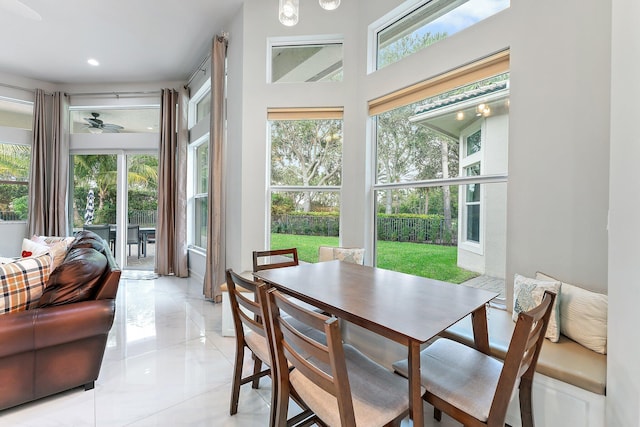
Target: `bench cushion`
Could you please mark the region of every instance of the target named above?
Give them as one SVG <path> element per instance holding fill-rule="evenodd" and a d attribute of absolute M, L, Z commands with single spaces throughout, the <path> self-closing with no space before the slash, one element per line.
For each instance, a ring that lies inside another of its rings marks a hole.
<path fill-rule="evenodd" d="M 539 358 L 536 371 L 544 375 L 567 383 L 600 395 L 606 395 L 606 355 L 597 353 L 560 334 L 559 342 L 555 343 L 545 339 Z M 488 330 L 491 354 L 501 359 L 505 357 L 515 325 L 511 318 L 511 313 L 500 309 L 491 308 L 487 309 L 488 317 Z M 441 335 L 467 345 L 473 345 L 473 335 L 470 317 L 469 315 L 446 330 Z"/>

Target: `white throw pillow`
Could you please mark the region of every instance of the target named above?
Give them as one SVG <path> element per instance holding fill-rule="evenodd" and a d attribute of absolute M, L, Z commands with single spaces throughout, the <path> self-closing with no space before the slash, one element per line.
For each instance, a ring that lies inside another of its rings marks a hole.
<path fill-rule="evenodd" d="M 36 257 L 50 252 L 50 247 L 45 244 L 38 243 L 33 241 L 29 239 L 23 238 L 21 258 L 25 258 Z"/>
<path fill-rule="evenodd" d="M 560 299 L 560 317 L 561 333 L 582 345 L 598 353 L 606 354 L 607 350 L 608 295 L 593 292 L 571 284 L 562 282 L 562 292 Z M 542 280 L 557 280 L 538 271 L 536 278 Z"/>
<path fill-rule="evenodd" d="M 546 281 L 529 278 L 516 274 L 514 280 L 514 291 L 512 320 L 517 321 L 519 312 L 525 312 L 534 308 L 541 303 L 545 291 L 548 290 L 553 292 L 557 295 L 552 308 L 551 314 L 545 336 L 552 342 L 558 342 L 560 333 L 559 302 L 561 290 L 561 282 L 557 281 Z"/>

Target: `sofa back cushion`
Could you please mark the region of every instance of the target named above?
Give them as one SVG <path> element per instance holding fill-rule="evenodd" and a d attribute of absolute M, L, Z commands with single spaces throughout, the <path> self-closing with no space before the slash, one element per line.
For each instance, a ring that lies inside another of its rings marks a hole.
<path fill-rule="evenodd" d="M 45 290 L 38 303 L 38 307 L 52 306 L 93 299 L 101 283 L 102 276 L 107 266 L 107 258 L 97 250 L 92 247 L 73 247 L 68 251 L 64 261 L 49 277 Z"/>
<path fill-rule="evenodd" d="M 17 312 L 27 310 L 36 306 L 43 293 L 46 283 L 49 278 L 51 269 L 52 259 L 48 253 L 41 256 L 21 259 L 13 262 L 0 265 L 0 288 L 2 291 L 2 298 L 0 298 L 0 314 Z"/>

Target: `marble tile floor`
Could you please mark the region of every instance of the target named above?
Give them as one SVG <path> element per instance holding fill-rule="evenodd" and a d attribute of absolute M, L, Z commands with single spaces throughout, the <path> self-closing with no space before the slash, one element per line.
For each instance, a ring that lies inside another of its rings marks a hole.
<path fill-rule="evenodd" d="M 23 427 L 153 427 L 168 426 L 256 427 L 267 426 L 270 400 L 270 380 L 262 379 L 260 389 L 254 390 L 248 385 L 242 387 L 238 414 L 229 417 L 229 396 L 235 347 L 234 338 L 221 336 L 221 305 L 204 300 L 200 280 L 161 277 L 154 280 L 123 279 L 119 288 L 115 321 L 110 333 L 100 375 L 93 390 L 76 389 L 0 412 L 0 426 Z M 432 408 L 425 403 L 426 427 L 452 427 L 461 425 L 444 416 L 440 424 L 431 418 Z M 296 413 L 296 406 L 291 404 L 290 413 Z"/>

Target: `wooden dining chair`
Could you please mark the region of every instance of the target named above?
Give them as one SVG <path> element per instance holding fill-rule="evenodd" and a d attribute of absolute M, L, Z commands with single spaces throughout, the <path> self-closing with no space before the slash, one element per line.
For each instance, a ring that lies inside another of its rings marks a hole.
<path fill-rule="evenodd" d="M 297 248 L 289 248 L 285 249 L 281 249 L 257 251 L 253 251 L 253 272 L 264 270 L 300 265 L 299 264 Z"/>
<path fill-rule="evenodd" d="M 485 426 L 504 427 L 509 403 L 514 389 L 519 386 L 520 410 L 523 427 L 533 427 L 531 396 L 532 382 L 540 350 L 543 343 L 552 308 L 556 295 L 546 290 L 540 305 L 527 312 L 520 312 L 504 362 L 500 361 L 472 348 L 448 339 L 440 338 L 420 353 L 421 375 L 421 383 L 426 390 L 423 398 L 434 406 L 434 417 L 440 421 L 441 410 L 467 427 Z M 407 359 L 393 364 L 397 373 L 406 376 L 408 371 Z"/>
<path fill-rule="evenodd" d="M 236 343 L 236 354 L 234 366 L 230 407 L 230 415 L 237 414 L 239 395 L 241 385 L 251 382 L 253 388 L 258 388 L 260 378 L 270 374 L 271 358 L 269 353 L 270 348 L 267 342 L 267 333 L 264 327 L 264 319 L 263 306 L 260 302 L 258 288 L 263 285 L 244 278 L 232 271 L 230 268 L 226 272 L 226 278 L 232 315 L 235 329 Z M 252 374 L 242 378 L 245 350 L 251 351 L 254 363 Z M 246 294 L 253 295 L 253 299 L 249 298 Z"/>
<path fill-rule="evenodd" d="M 408 413 L 408 386 L 407 381 L 373 361 L 350 345 L 343 345 L 337 319 L 303 308 L 275 289 L 271 289 L 266 292 L 270 329 L 275 356 L 274 363 L 277 376 L 277 396 L 275 426 L 282 427 L 287 425 L 287 416 L 289 397 L 294 396 L 315 414 L 321 425 L 353 427 L 358 426 L 384 426 L 398 425 Z M 326 343 L 320 342 L 300 331 L 298 324 L 324 332 Z"/>
<path fill-rule="evenodd" d="M 274 348 L 270 340 L 270 325 L 266 323 L 267 315 L 267 309 L 265 304 L 267 287 L 262 283 L 246 279 L 229 269 L 225 272 L 236 337 L 236 354 L 232 382 L 232 389 L 230 405 L 230 415 L 236 414 L 238 410 L 240 387 L 245 384 L 251 382 L 254 389 L 259 388 L 259 382 L 261 378 L 268 375 L 272 375 L 272 389 L 270 426 L 275 426 L 275 413 L 278 384 L 272 372 L 272 364 Z M 242 376 L 245 356 L 245 349 L 251 350 L 254 366 L 251 374 L 244 377 Z M 296 423 L 310 416 L 310 412 L 295 398 L 296 402 L 302 407 L 303 411 L 295 417 Z M 308 333 L 321 342 L 325 342 L 322 334 L 301 326 L 302 331 Z M 247 297 L 252 294 L 253 298 Z"/>

